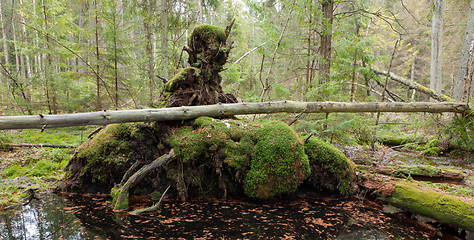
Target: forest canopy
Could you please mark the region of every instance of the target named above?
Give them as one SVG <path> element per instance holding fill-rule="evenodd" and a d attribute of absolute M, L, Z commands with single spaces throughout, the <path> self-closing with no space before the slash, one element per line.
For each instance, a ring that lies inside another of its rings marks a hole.
<path fill-rule="evenodd" d="M 472 42 L 472 24 L 469 2 L 459 0 L 426 2 L 410 0 L 355 0 L 351 1 L 321 0 L 284 1 L 268 0 L 218 1 L 214 0 L 180 1 L 160 0 L 100 0 L 80 1 L 50 0 L 1 0 L 0 89 L 1 113 L 10 115 L 25 114 L 82 112 L 109 109 L 127 109 L 153 107 L 163 98 L 163 87 L 181 68 L 188 67 L 187 52 L 183 50 L 194 27 L 200 24 L 210 24 L 225 27 L 235 20 L 229 39 L 234 42 L 232 51 L 221 73 L 224 92 L 230 92 L 240 101 L 296 100 L 301 101 L 429 101 L 429 96 L 389 80 L 386 95 L 384 89 L 385 77 L 377 75 L 371 68 L 386 70 L 458 100 L 464 100 L 473 91 L 470 87 L 472 75 L 469 48 Z M 441 48 L 433 47 L 435 31 L 440 31 L 439 38 Z M 436 49 L 439 66 L 431 66 Z M 441 84 L 430 85 L 435 73 Z M 441 29 L 435 29 L 434 20 L 441 21 Z"/>

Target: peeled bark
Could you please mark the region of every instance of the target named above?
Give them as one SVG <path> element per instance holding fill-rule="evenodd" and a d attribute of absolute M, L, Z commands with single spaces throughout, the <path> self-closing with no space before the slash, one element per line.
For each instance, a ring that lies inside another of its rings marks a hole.
<path fill-rule="evenodd" d="M 455 100 L 432 89 L 426 87 L 420 84 L 405 78 L 396 75 L 392 73 L 390 73 L 390 78 L 409 87 L 409 88 L 414 89 L 422 93 L 426 94 L 432 98 L 442 102 L 446 101 L 447 102 L 454 102 Z M 372 68 L 373 71 L 378 74 L 382 75 L 387 76 L 388 72 L 374 68 Z"/>
<path fill-rule="evenodd" d="M 283 101 L 279 102 L 251 103 L 217 104 L 213 105 L 191 106 L 151 109 L 112 111 L 107 111 L 71 114 L 49 115 L 11 116 L 6 116 L 0 117 L 0 130 L 7 129 L 29 129 L 34 128 L 39 129 L 75 126 L 96 125 L 104 125 L 116 123 L 135 122 L 143 122 L 185 120 L 194 119 L 201 116 L 218 117 L 225 117 L 237 115 L 251 114 L 288 113 L 304 113 L 357 112 L 423 112 L 438 113 L 445 112 L 466 113 L 470 111 L 469 107 L 464 103 L 460 103 L 446 102 L 442 103 L 420 102 L 405 103 L 395 102 L 386 103 L 376 102 L 355 102 L 351 103 L 339 102 L 304 102 Z"/>

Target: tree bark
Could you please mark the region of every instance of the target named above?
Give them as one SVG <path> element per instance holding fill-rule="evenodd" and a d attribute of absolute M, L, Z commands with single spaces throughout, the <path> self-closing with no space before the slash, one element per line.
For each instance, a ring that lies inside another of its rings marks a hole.
<path fill-rule="evenodd" d="M 321 78 L 320 83 L 326 83 L 330 81 L 331 54 L 332 44 L 332 30 L 334 7 L 334 0 L 322 0 L 322 11 L 323 15 L 322 22 L 321 39 L 320 48 L 320 52 L 322 59 L 320 64 L 321 74 Z"/>
<path fill-rule="evenodd" d="M 152 22 L 153 22 L 152 16 L 153 16 L 152 8 L 150 0 L 144 0 L 144 7 L 143 11 L 145 12 L 145 18 L 143 22 L 143 26 L 145 31 L 145 35 L 146 41 L 145 51 L 147 62 L 147 71 L 146 75 L 148 76 L 149 92 L 149 105 L 152 106 L 153 104 L 155 88 L 154 71 L 154 58 L 155 60 L 153 49 L 154 49 L 153 42 L 153 26 Z"/>
<path fill-rule="evenodd" d="M 434 4 L 432 14 L 432 22 L 431 53 L 430 76 L 430 88 L 437 92 L 441 92 L 442 86 L 442 53 L 442 43 L 443 21 L 443 0 L 434 0 Z"/>
<path fill-rule="evenodd" d="M 237 115 L 254 114 L 285 113 L 319 113 L 342 112 L 348 113 L 353 112 L 421 112 L 438 113 L 445 112 L 466 113 L 470 111 L 469 107 L 464 103 L 445 102 L 441 103 L 419 102 L 406 103 L 394 102 L 387 103 L 375 102 L 355 102 L 351 103 L 343 102 L 303 102 L 281 101 L 279 102 L 249 103 L 221 104 L 194 106 L 188 106 L 168 108 L 110 111 L 54 115 L 5 116 L 0 116 L 0 130 L 7 129 L 29 129 L 34 128 L 39 129 L 75 126 L 96 125 L 104 125 L 116 123 L 135 122 L 143 122 L 185 120 L 195 119 L 201 116 L 218 117 L 225 117 Z"/>
<path fill-rule="evenodd" d="M 461 101 L 463 97 L 463 90 L 465 85 L 468 80 L 468 74 L 469 60 L 471 57 L 473 44 L 474 24 L 474 0 L 471 0 L 469 13 L 466 25 L 464 39 L 461 50 L 460 60 L 454 81 L 453 88 L 453 92 L 452 97 L 456 100 Z"/>
<path fill-rule="evenodd" d="M 44 25 L 46 33 L 45 37 L 46 37 L 47 56 L 47 60 L 45 63 L 45 68 L 44 68 L 46 80 L 46 95 L 48 104 L 49 112 L 50 113 L 57 114 L 57 107 L 54 80 L 52 76 L 52 70 L 53 72 L 52 63 L 51 46 L 49 34 L 48 23 L 48 15 L 46 9 L 46 5 L 45 0 L 43 0 L 42 4 L 44 21 Z"/>
<path fill-rule="evenodd" d="M 95 41 L 96 61 L 96 99 L 97 109 L 98 111 L 102 110 L 100 94 L 100 81 L 101 79 L 99 73 L 100 75 L 100 61 L 99 40 L 99 32 L 98 34 L 99 24 L 98 15 L 99 13 L 97 0 L 95 0 L 94 3 L 95 24 Z"/>
<path fill-rule="evenodd" d="M 161 67 L 162 73 L 161 71 L 161 76 L 166 79 L 169 79 L 168 66 L 169 62 L 168 61 L 168 0 L 161 0 L 161 56 Z"/>
<path fill-rule="evenodd" d="M 426 94 L 432 98 L 441 101 L 454 102 L 455 100 L 445 95 L 439 93 L 435 91 L 420 84 L 410 80 L 396 75 L 392 73 L 389 73 L 391 79 L 403 84 L 422 93 Z M 388 72 L 374 68 L 372 68 L 373 71 L 378 74 L 382 75 L 387 76 Z"/>

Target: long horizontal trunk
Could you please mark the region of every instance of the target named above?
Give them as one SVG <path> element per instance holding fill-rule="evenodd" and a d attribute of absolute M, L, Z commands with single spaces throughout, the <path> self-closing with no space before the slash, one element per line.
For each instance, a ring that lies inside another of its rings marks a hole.
<path fill-rule="evenodd" d="M 470 111 L 469 107 L 463 103 L 445 102 L 441 103 L 421 102 L 403 103 L 395 102 L 354 102 L 350 103 L 346 102 L 303 102 L 282 101 L 278 102 L 250 103 L 221 104 L 196 106 L 188 106 L 169 108 L 112 111 L 106 111 L 83 113 L 52 115 L 8 116 L 0 117 L 0 129 L 25 129 L 34 128 L 38 129 L 93 125 L 103 125 L 116 123 L 135 122 L 169 121 L 172 120 L 187 120 L 196 118 L 201 116 L 218 117 L 223 117 L 236 115 L 255 114 L 282 113 L 310 113 L 351 112 L 426 112 L 435 113 L 446 112 L 465 113 Z"/>
<path fill-rule="evenodd" d="M 396 75 L 390 72 L 389 76 L 391 79 L 396 81 L 407 86 L 412 89 L 414 89 L 425 94 L 426 94 L 434 99 L 435 99 L 442 102 L 445 101 L 450 102 L 454 102 L 455 100 L 445 95 L 439 93 L 434 90 L 424 86 L 418 83 L 402 77 Z M 387 71 L 380 70 L 378 69 L 372 68 L 373 71 L 378 74 L 382 75 L 387 76 Z"/>

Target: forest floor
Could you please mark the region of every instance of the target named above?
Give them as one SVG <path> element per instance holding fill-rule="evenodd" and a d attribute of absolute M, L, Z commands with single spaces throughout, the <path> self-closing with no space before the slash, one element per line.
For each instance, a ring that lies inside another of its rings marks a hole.
<path fill-rule="evenodd" d="M 415 151 L 415 147 L 406 148 L 400 147 L 392 147 L 376 144 L 372 147 L 352 144 L 335 144 L 344 154 L 356 164 L 359 174 L 371 179 L 375 182 L 383 182 L 383 178 L 416 180 L 428 188 L 434 191 L 454 196 L 468 202 L 474 200 L 474 161 L 469 158 L 461 158 L 430 156 L 425 156 L 424 151 Z M 32 193 L 53 191 L 66 174 L 63 170 L 74 154 L 74 148 L 11 148 L 0 152 L 0 210 L 21 204 L 31 199 Z M 17 130 L 5 131 L 5 135 L 9 143 L 52 144 L 59 144 L 77 146 L 86 141 L 89 134 L 94 131 L 95 127 L 78 127 L 61 129 L 40 131 L 41 130 Z"/>

